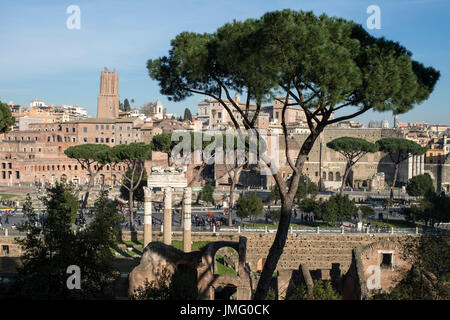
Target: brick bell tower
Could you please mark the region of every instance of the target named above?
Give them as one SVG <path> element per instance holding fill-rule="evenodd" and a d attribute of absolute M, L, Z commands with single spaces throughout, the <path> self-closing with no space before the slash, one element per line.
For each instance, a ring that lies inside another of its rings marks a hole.
<path fill-rule="evenodd" d="M 118 92 L 118 75 L 115 69 L 111 72 L 105 67 L 103 72 L 101 73 L 100 82 L 100 91 L 98 95 L 97 118 L 115 119 L 119 117 L 119 102 L 120 100 Z"/>

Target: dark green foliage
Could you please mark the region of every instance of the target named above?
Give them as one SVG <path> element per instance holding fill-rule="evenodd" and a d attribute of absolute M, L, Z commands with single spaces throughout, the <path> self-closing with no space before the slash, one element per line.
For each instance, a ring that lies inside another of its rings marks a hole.
<path fill-rule="evenodd" d="M 361 210 L 362 218 L 373 217 L 375 215 L 375 211 L 371 206 L 363 205 L 358 208 Z"/>
<path fill-rule="evenodd" d="M 411 53 L 397 43 L 372 36 L 359 25 L 342 19 L 329 17 L 324 14 L 318 17 L 311 12 L 297 12 L 289 10 L 268 12 L 260 19 L 249 19 L 244 22 L 235 21 L 224 25 L 213 34 L 184 32 L 178 35 L 171 43 L 172 47 L 168 56 L 148 61 L 147 66 L 150 76 L 159 82 L 162 93 L 168 96 L 170 100 L 180 101 L 192 94 L 194 90 L 211 94 L 218 94 L 218 86 L 222 83 L 240 92 L 245 88 L 249 89 L 254 100 L 262 101 L 269 92 L 280 84 L 286 85 L 295 79 L 323 94 L 309 101 L 311 106 L 321 105 L 326 101 L 331 107 L 343 102 L 383 111 L 391 110 L 397 114 L 406 112 L 428 97 L 439 77 L 439 72 L 431 68 L 427 68 L 411 59 Z"/>
<path fill-rule="evenodd" d="M 168 161 L 169 165 L 170 163 L 171 153 L 173 149 L 176 144 L 175 142 L 171 140 L 171 134 L 165 133 L 164 133 L 153 136 L 151 143 L 151 150 L 160 152 L 167 153 Z"/>
<path fill-rule="evenodd" d="M 428 193 L 425 198 L 421 199 L 417 205 L 413 205 L 409 208 L 405 208 L 403 212 L 410 220 L 417 221 L 423 221 L 427 224 L 430 223 L 433 227 L 435 223 L 444 222 L 450 222 L 450 196 L 445 195 L 444 193 L 438 194 L 432 193 Z"/>
<path fill-rule="evenodd" d="M 242 193 L 237 202 L 237 216 L 242 219 L 249 217 L 256 217 L 260 216 L 263 212 L 264 208 L 261 198 L 257 196 L 256 192 L 252 191 L 246 196 Z"/>
<path fill-rule="evenodd" d="M 350 200 L 347 195 L 343 196 L 340 194 L 335 194 L 327 200 L 322 202 L 316 207 L 314 212 L 316 219 L 318 219 L 329 222 L 334 222 L 339 221 L 343 219 L 352 219 L 356 215 L 357 209 L 354 200 Z"/>
<path fill-rule="evenodd" d="M 302 175 L 300 178 L 298 188 L 296 194 L 295 199 L 299 202 L 303 200 L 309 195 L 313 197 L 313 198 L 317 195 L 318 191 L 318 185 L 313 182 L 306 175 Z M 280 195 L 280 191 L 278 185 L 276 184 L 272 186 L 271 191 L 271 200 L 276 202 L 277 201 L 281 199 Z M 291 180 L 288 180 L 286 185 L 290 186 Z"/>
<path fill-rule="evenodd" d="M 146 278 L 144 285 L 136 289 L 135 293 L 131 297 L 132 300 L 196 300 L 199 298 L 196 286 L 196 282 L 188 276 L 177 270 L 173 274 L 166 268 L 164 268 L 156 274 L 156 279 L 150 282 Z"/>
<path fill-rule="evenodd" d="M 310 213 L 315 211 L 318 210 L 318 205 L 319 207 L 320 203 L 311 198 L 305 198 L 307 199 L 303 199 L 301 203 L 299 205 L 300 209 L 304 212 Z"/>
<path fill-rule="evenodd" d="M 192 121 L 192 116 L 191 112 L 189 108 L 185 108 L 183 120 L 185 121 L 189 120 L 187 121 Z"/>
<path fill-rule="evenodd" d="M 102 144 L 79 144 L 81 145 L 72 146 L 66 149 L 64 153 L 70 158 L 78 160 L 83 167 L 87 169 L 88 165 L 97 162 L 100 164 L 105 164 L 111 162 L 110 147 L 106 145 Z"/>
<path fill-rule="evenodd" d="M 363 139 L 354 137 L 341 137 L 333 140 L 327 143 L 327 147 L 328 147 L 344 155 L 348 159 L 354 158 L 360 155 L 361 153 L 376 152 L 378 151 L 378 146 L 375 144 Z"/>
<path fill-rule="evenodd" d="M 276 300 L 276 294 L 274 289 L 272 288 L 271 287 L 268 291 L 267 296 L 265 300 Z"/>
<path fill-rule="evenodd" d="M 151 154 L 151 146 L 141 142 L 136 143 L 132 143 L 128 144 L 117 145 L 111 148 L 110 155 L 112 160 L 117 163 L 121 162 L 130 163 L 148 160 Z"/>
<path fill-rule="evenodd" d="M 167 133 L 164 133 L 153 136 L 151 145 L 153 151 L 157 151 L 166 153 L 170 153 L 173 148 L 175 144 L 173 143 L 171 139 L 171 134 Z"/>
<path fill-rule="evenodd" d="M 276 224 L 277 223 L 278 223 L 280 219 L 281 211 L 279 210 L 272 210 L 267 213 L 267 218 L 271 219 L 272 222 Z"/>
<path fill-rule="evenodd" d="M 427 147 L 423 147 L 419 144 L 413 141 L 407 139 L 399 138 L 384 138 L 377 141 L 376 143 L 379 147 L 379 150 L 388 154 L 394 164 L 399 164 L 413 155 L 421 155 L 427 151 Z"/>
<path fill-rule="evenodd" d="M 96 203 L 93 215 L 93 221 L 83 230 L 79 230 L 75 233 L 72 227 L 73 201 L 70 187 L 62 183 L 57 183 L 55 187 L 49 191 L 45 201 L 47 218 L 42 227 L 37 222 L 37 217 L 32 208 L 31 198 L 27 197 L 23 208 L 27 221 L 18 228 L 28 233 L 26 238 L 17 240 L 24 251 L 22 258 L 22 264 L 18 269 L 18 275 L 10 287 L 7 296 L 12 298 L 41 299 L 82 299 L 113 298 L 113 284 L 118 275 L 112 266 L 113 255 L 111 249 L 116 243 L 122 217 L 117 213 L 117 203 L 111 202 L 107 199 L 107 193 L 102 193 Z M 69 276 L 66 272 L 70 265 L 80 266 L 81 276 L 81 289 L 68 290 L 66 282 Z"/>
<path fill-rule="evenodd" d="M 0 101 L 0 134 L 3 133 L 9 132 L 11 128 L 14 124 L 15 123 L 15 119 L 12 115 L 9 105 Z"/>
<path fill-rule="evenodd" d="M 291 286 L 288 290 L 286 297 L 287 300 L 342 300 L 342 298 L 333 288 L 329 281 L 314 280 L 314 286 L 312 291 L 309 295 L 304 283 L 298 286 Z"/>
<path fill-rule="evenodd" d="M 54 187 L 50 187 L 46 189 L 46 196 L 41 199 L 46 209 L 46 222 L 45 226 L 51 229 L 63 226 L 69 229 L 75 221 L 79 206 L 78 198 L 76 194 L 75 187 L 72 183 L 67 183 L 64 181 L 59 182 L 57 180 Z"/>
<path fill-rule="evenodd" d="M 199 199 L 208 203 L 214 204 L 214 197 L 213 199 L 214 188 L 212 185 L 206 184 L 206 185 L 202 187 L 202 189 L 199 194 Z"/>
<path fill-rule="evenodd" d="M 130 104 L 128 100 L 129 99 L 125 99 L 123 105 L 123 111 L 130 111 L 131 109 Z"/>
<path fill-rule="evenodd" d="M 275 201 L 276 204 L 279 199 L 280 201 L 280 193 L 279 188 L 277 184 L 275 184 L 271 187 L 271 191 L 270 195 L 271 201 Z"/>
<path fill-rule="evenodd" d="M 422 174 L 424 175 L 418 175 L 410 179 L 409 180 L 407 185 L 406 188 L 408 195 L 413 196 L 420 197 L 424 197 L 435 192 L 435 190 L 432 179 L 431 179 L 430 175 L 426 174 Z"/>
<path fill-rule="evenodd" d="M 318 191 L 318 185 L 313 182 L 306 175 L 302 175 L 300 178 L 299 185 L 297 190 L 295 199 L 299 202 L 307 198 L 307 195 L 309 195 L 313 198 L 317 195 Z M 289 180 L 288 183 L 289 185 Z"/>

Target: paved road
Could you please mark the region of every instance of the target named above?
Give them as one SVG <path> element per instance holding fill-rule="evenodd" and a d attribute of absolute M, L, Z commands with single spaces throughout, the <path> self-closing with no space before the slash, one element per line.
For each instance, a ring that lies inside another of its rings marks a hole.
<path fill-rule="evenodd" d="M 224 208 L 218 209 L 211 207 L 201 207 L 193 206 L 192 208 L 193 226 L 195 226 L 194 218 L 195 216 L 208 218 L 208 212 L 212 212 L 217 221 L 223 218 L 226 220 L 225 224 L 228 225 L 228 214 L 224 214 Z M 22 213 L 22 209 L 20 208 L 13 213 L 8 215 L 8 217 L 3 213 L 0 214 L 0 227 L 7 228 L 13 228 L 21 224 L 25 219 Z M 162 210 L 159 210 L 157 205 L 153 205 L 153 224 L 155 229 L 158 229 L 162 223 L 163 219 L 163 214 Z M 173 216 L 173 227 L 181 226 L 181 208 L 175 208 Z M 137 215 L 135 218 L 135 225 L 138 230 L 143 229 L 143 210 L 138 210 Z M 383 218 L 387 218 L 386 208 L 382 206 L 373 206 L 376 213 L 373 219 L 378 219 L 380 213 L 383 213 Z M 394 214 L 390 214 L 389 219 L 394 220 L 404 220 L 404 217 L 399 214 L 394 212 Z M 240 223 L 241 221 L 234 212 L 232 213 L 233 224 Z M 123 227 L 127 228 L 128 220 L 126 207 L 123 211 L 126 218 Z M 35 209 L 38 214 L 42 214 L 45 212 L 44 208 L 37 208 Z M 259 223 L 264 223 L 265 219 L 264 215 L 256 221 Z M 271 205 L 270 208 L 272 210 L 280 208 L 280 205 Z M 90 218 L 87 214 L 85 222 L 90 223 Z M 293 222 L 299 222 L 301 221 L 293 216 Z M 250 222 L 250 219 L 244 219 L 243 223 Z M 268 210 L 267 205 L 264 210 Z M 297 213 L 301 211 L 297 209 Z M 394 208 L 397 210 L 400 208 Z"/>

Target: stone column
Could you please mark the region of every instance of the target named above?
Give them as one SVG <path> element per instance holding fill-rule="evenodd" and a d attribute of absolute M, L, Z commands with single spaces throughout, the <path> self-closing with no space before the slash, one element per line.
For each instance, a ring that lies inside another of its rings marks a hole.
<path fill-rule="evenodd" d="M 171 187 L 167 187 L 165 188 L 164 189 L 164 217 L 163 226 L 164 224 L 163 233 L 163 240 L 164 244 L 169 245 L 171 245 L 172 237 L 172 189 Z"/>
<path fill-rule="evenodd" d="M 419 175 L 420 174 L 419 171 L 419 160 L 420 156 L 414 156 L 415 160 L 414 158 L 415 166 L 415 176 Z"/>
<path fill-rule="evenodd" d="M 413 162 L 412 157 L 410 158 L 406 161 L 405 160 L 407 167 L 407 175 L 405 179 L 407 181 L 414 176 L 413 173 Z"/>
<path fill-rule="evenodd" d="M 152 188 L 148 187 L 144 187 L 144 249 L 151 241 L 152 243 L 152 201 Z"/>
<path fill-rule="evenodd" d="M 421 155 L 420 158 L 421 159 L 420 162 L 420 174 L 424 174 L 424 167 L 425 155 Z"/>
<path fill-rule="evenodd" d="M 191 208 L 192 190 L 190 187 L 186 187 L 185 189 L 184 187 L 183 200 L 183 248 L 184 252 L 191 252 Z"/>

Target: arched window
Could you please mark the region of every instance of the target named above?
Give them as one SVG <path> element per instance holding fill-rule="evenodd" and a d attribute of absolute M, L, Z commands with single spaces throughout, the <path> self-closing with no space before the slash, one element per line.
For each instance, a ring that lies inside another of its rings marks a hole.
<path fill-rule="evenodd" d="M 333 172 L 329 172 L 328 177 L 330 178 L 327 180 L 332 181 L 334 180 L 333 173 Z"/>
<path fill-rule="evenodd" d="M 323 180 L 326 181 L 327 177 L 327 176 L 326 172 L 323 172 Z"/>
<path fill-rule="evenodd" d="M 340 173 L 341 172 L 336 172 L 335 177 L 336 181 L 341 181 L 342 179 Z"/>

